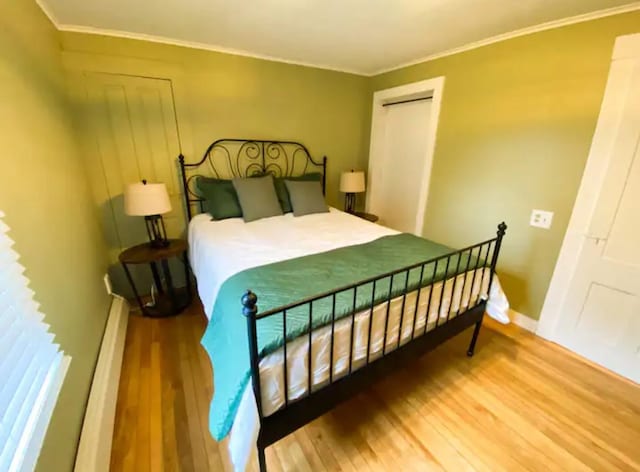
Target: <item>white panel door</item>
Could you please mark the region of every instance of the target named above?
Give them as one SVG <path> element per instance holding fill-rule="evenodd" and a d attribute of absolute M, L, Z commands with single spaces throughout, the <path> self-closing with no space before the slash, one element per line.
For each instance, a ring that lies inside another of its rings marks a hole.
<path fill-rule="evenodd" d="M 556 331 L 557 341 L 580 354 L 620 374 L 640 383 L 640 57 L 623 59 L 612 66 L 612 74 L 625 74 L 628 78 L 626 89 L 624 99 L 616 103 L 603 103 L 603 113 L 615 106 L 621 109 L 618 114 L 620 118 L 614 126 L 615 139 L 609 153 L 609 161 L 575 271 L 564 302 Z"/>
<path fill-rule="evenodd" d="M 421 232 L 421 228 L 416 228 L 417 217 L 423 185 L 428 185 L 428 174 L 425 181 L 425 166 L 430 172 L 431 162 L 425 162 L 427 153 L 427 139 L 432 103 L 431 99 L 422 100 L 385 106 L 383 133 L 384 137 L 383 156 L 376 165 L 377 183 L 371 190 L 371 210 L 380 217 L 381 223 L 399 231 L 411 233 Z"/>

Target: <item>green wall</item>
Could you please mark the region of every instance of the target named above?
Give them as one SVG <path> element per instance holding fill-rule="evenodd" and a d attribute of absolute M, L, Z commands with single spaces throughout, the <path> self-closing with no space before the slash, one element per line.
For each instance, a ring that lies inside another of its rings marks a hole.
<path fill-rule="evenodd" d="M 102 285 L 102 277 L 106 266 L 104 245 L 89 192 L 85 171 L 75 143 L 61 65 L 58 34 L 34 2 L 25 0 L 13 1 L 3 0 L 0 4 L 0 141 L 2 151 L 2 170 L 0 174 L 0 207 L 5 213 L 15 245 L 47 322 L 62 348 L 72 359 L 45 441 L 38 467 L 42 471 L 68 471 L 72 468 L 89 389 L 110 302 Z"/>
<path fill-rule="evenodd" d="M 640 32 L 640 12 L 632 12 L 519 37 L 373 77 L 370 88 L 374 91 L 438 76 L 446 76 L 424 231 L 427 237 L 459 247 L 491 234 L 499 221 L 505 220 L 509 225 L 499 266 L 501 279 L 513 309 L 538 319 L 577 192 L 589 150 L 602 99 L 615 38 L 621 35 Z M 530 227 L 528 221 L 532 208 L 554 211 L 553 227 L 547 230 Z"/>

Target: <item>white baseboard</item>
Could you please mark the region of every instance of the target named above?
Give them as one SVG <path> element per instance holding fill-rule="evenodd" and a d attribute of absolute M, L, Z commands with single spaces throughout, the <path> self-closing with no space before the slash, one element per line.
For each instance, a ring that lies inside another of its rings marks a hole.
<path fill-rule="evenodd" d="M 110 458 L 118 389 L 128 321 L 129 305 L 124 298 L 114 295 L 109 313 L 91 388 L 75 462 L 75 472 L 91 471 L 96 472 L 108 472 L 110 467 Z"/>
<path fill-rule="evenodd" d="M 535 334 L 538 326 L 538 320 L 535 320 L 526 315 L 520 313 L 514 310 L 510 309 L 509 317 L 513 323 L 522 328 Z"/>

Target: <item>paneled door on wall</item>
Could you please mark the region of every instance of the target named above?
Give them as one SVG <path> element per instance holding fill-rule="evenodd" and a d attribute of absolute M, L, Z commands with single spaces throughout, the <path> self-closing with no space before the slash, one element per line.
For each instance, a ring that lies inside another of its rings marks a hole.
<path fill-rule="evenodd" d="M 560 312 L 555 341 L 598 363 L 635 381 L 640 383 L 640 35 L 638 35 L 638 51 L 634 58 L 630 53 L 612 64 L 610 79 L 616 81 L 616 90 L 606 96 L 602 106 L 601 114 L 608 116 L 605 127 L 600 124 L 594 140 L 595 152 L 605 154 L 609 159 L 603 179 L 570 286 Z M 591 185 L 588 191 L 598 193 L 598 188 Z M 609 141 L 605 147 L 599 143 Z M 604 134 L 608 137 L 598 141 Z"/>
<path fill-rule="evenodd" d="M 87 136 L 86 146 L 89 171 L 97 204 L 100 209 L 104 229 L 109 248 L 111 262 L 115 264 L 121 250 L 147 240 L 143 217 L 131 217 L 124 213 L 123 191 L 126 185 L 144 179 L 150 182 L 162 182 L 166 184 L 172 201 L 172 212 L 164 216 L 169 236 L 176 237 L 183 235 L 185 225 L 176 160 L 181 148 L 175 113 L 171 80 L 102 73 L 85 73 L 86 93 L 83 114 Z M 119 267 L 113 267 L 111 273 L 115 290 L 126 294 L 130 293 Z"/>

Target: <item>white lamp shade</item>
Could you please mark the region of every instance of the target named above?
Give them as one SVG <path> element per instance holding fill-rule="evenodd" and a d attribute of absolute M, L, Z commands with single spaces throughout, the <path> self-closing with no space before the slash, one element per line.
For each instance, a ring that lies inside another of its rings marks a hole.
<path fill-rule="evenodd" d="M 171 204 L 165 183 L 147 183 L 137 182 L 139 183 L 128 184 L 124 192 L 125 202 L 124 200 L 125 214 L 133 216 L 144 216 L 164 214 L 171 211 Z"/>
<path fill-rule="evenodd" d="M 365 191 L 365 177 L 363 171 L 351 171 L 342 173 L 340 181 L 340 191 L 344 193 L 360 193 Z"/>

